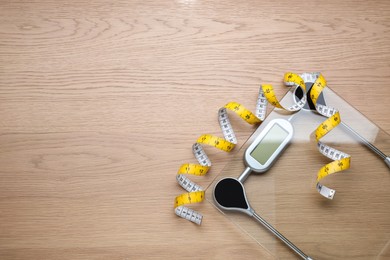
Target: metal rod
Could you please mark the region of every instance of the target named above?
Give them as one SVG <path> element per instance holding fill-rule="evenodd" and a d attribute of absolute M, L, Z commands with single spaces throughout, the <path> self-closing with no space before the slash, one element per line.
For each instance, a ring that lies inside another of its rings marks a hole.
<path fill-rule="evenodd" d="M 371 150 L 383 159 L 387 166 L 390 168 L 390 158 L 366 139 L 357 132 L 354 130 L 349 126 L 343 122 L 341 122 L 341 125 L 354 135 L 356 137 L 365 145 Z"/>
<path fill-rule="evenodd" d="M 385 160 L 387 156 L 381 151 L 366 139 L 354 130 L 349 126 L 343 122 L 341 122 L 341 126 L 342 124 L 346 129 L 352 133 L 364 144 L 375 153 L 383 159 Z"/>
<path fill-rule="evenodd" d="M 247 167 L 241 175 L 239 176 L 238 181 L 242 183 L 244 183 L 244 182 L 250 174 L 252 170 L 251 169 L 250 167 Z"/>
<path fill-rule="evenodd" d="M 307 260 L 312 260 L 312 258 L 311 258 L 304 253 L 297 247 L 280 233 L 271 225 L 267 222 L 260 216 L 255 212 L 253 212 L 253 217 L 257 220 L 265 227 L 282 241 L 295 252 L 304 259 Z"/>

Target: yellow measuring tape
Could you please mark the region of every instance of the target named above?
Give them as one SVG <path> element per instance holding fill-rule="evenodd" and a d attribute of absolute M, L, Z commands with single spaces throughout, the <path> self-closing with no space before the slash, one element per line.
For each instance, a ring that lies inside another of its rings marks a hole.
<path fill-rule="evenodd" d="M 205 196 L 204 189 L 189 179 L 186 175 L 193 175 L 202 176 L 208 173 L 211 166 L 211 162 L 203 149 L 202 144 L 209 145 L 224 151 L 229 152 L 236 146 L 237 140 L 228 116 L 227 110 L 233 111 L 248 123 L 253 125 L 261 123 L 265 118 L 267 102 L 278 108 L 294 113 L 302 109 L 307 101 L 306 94 L 297 102 L 293 97 L 293 105 L 285 108 L 278 100 L 271 85 L 262 85 L 260 88 L 256 108 L 256 115 L 237 102 L 231 102 L 219 109 L 218 114 L 219 121 L 224 137 L 223 138 L 207 134 L 201 135 L 192 147 L 193 152 L 199 164 L 187 163 L 180 166 L 176 178 L 178 182 L 187 192 L 180 195 L 175 198 L 174 208 L 177 215 L 197 224 L 201 224 L 202 219 L 202 215 L 196 211 L 189 208 L 183 205 L 202 202 Z M 298 88 L 302 89 L 303 93 L 306 93 L 305 80 L 309 81 L 315 79 L 310 95 L 318 113 L 329 118 L 322 123 L 315 131 L 317 141 L 320 152 L 329 158 L 336 160 L 321 168 L 317 175 L 317 189 L 319 193 L 328 198 L 333 198 L 335 191 L 326 187 L 319 182 L 328 175 L 349 168 L 349 160 L 350 156 L 324 144 L 319 140 L 340 123 L 340 116 L 336 109 L 324 106 L 316 103 L 317 100 L 322 91 L 326 86 L 326 82 L 322 75 L 318 73 L 304 73 L 301 76 L 293 73 L 286 73 L 284 77 L 284 82 L 287 87 L 296 87 L 289 89 L 293 92 Z"/>
<path fill-rule="evenodd" d="M 321 184 L 320 181 L 328 175 L 348 169 L 350 166 L 350 155 L 333 148 L 321 142 L 320 139 L 341 123 L 340 113 L 334 108 L 319 104 L 317 102 L 319 96 L 323 90 L 327 85 L 326 81 L 323 76 L 319 74 L 310 92 L 310 96 L 316 108 L 316 111 L 322 115 L 328 118 L 323 122 L 319 125 L 315 131 L 315 136 L 319 150 L 321 153 L 333 161 L 327 164 L 320 169 L 317 174 L 317 182 L 316 186 L 319 193 L 325 197 L 332 199 L 336 191 Z"/>

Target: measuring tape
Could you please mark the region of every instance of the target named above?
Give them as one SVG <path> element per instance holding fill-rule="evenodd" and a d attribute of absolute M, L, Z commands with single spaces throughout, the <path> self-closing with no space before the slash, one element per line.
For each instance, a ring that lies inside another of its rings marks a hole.
<path fill-rule="evenodd" d="M 310 92 L 310 96 L 315 106 L 317 112 L 322 115 L 328 118 L 319 125 L 315 131 L 315 136 L 320 153 L 327 157 L 333 161 L 327 164 L 320 169 L 317 174 L 317 180 L 316 187 L 318 192 L 325 197 L 332 200 L 335 193 L 335 190 L 329 188 L 320 183 L 320 181 L 329 175 L 338 172 L 348 169 L 350 166 L 350 160 L 351 156 L 343 152 L 333 148 L 321 142 L 320 139 L 341 123 L 340 113 L 334 108 L 323 105 L 317 103 L 318 98 L 323 90 L 327 85 L 326 81 L 321 74 L 315 74 L 316 79 Z"/>
<path fill-rule="evenodd" d="M 203 217 L 200 213 L 183 205 L 202 202 L 205 197 L 205 192 L 203 188 L 189 179 L 186 175 L 191 175 L 202 176 L 206 175 L 211 166 L 211 162 L 204 150 L 202 144 L 214 147 L 226 152 L 230 152 L 237 145 L 237 140 L 228 116 L 228 110 L 233 111 L 246 122 L 252 125 L 260 124 L 265 117 L 268 102 L 277 108 L 293 113 L 298 111 L 303 108 L 307 101 L 306 95 L 297 101 L 293 97 L 293 105 L 286 107 L 279 102 L 271 85 L 262 85 L 260 88 L 256 106 L 256 115 L 237 102 L 230 102 L 218 110 L 218 119 L 224 138 L 219 137 L 208 134 L 201 135 L 192 147 L 193 153 L 199 164 L 188 163 L 181 165 L 176 176 L 179 185 L 188 192 L 176 197 L 174 203 L 175 213 L 179 216 L 200 225 Z M 297 88 L 301 88 L 304 94 L 306 90 L 305 82 L 314 82 L 312 89 L 310 94 L 317 111 L 322 115 L 329 117 L 315 130 L 316 138 L 320 152 L 335 161 L 326 165 L 320 169 L 317 175 L 317 189 L 319 193 L 328 198 L 333 198 L 335 191 L 320 184 L 320 180 L 333 173 L 349 168 L 349 160 L 350 156 L 326 145 L 319 141 L 319 140 L 340 123 L 340 117 L 337 110 L 316 103 L 319 95 L 326 86 L 326 82 L 320 73 L 305 73 L 300 76 L 293 73 L 286 73 L 284 77 L 284 82 L 286 86 L 291 87 L 290 91 L 294 92 Z"/>
<path fill-rule="evenodd" d="M 230 152 L 238 142 L 229 119 L 227 110 L 233 111 L 248 123 L 254 125 L 259 123 L 264 120 L 266 111 L 267 101 L 262 90 L 260 88 L 258 100 L 256 107 L 256 115 L 237 102 L 230 102 L 218 111 L 218 115 L 219 123 L 223 133 L 224 138 L 219 137 L 208 134 L 201 135 L 192 147 L 193 152 L 199 164 L 190 164 L 192 163 L 183 164 L 179 169 L 176 177 L 178 182 L 187 192 L 176 197 L 175 200 L 175 213 L 179 216 L 184 218 L 197 224 L 201 224 L 202 218 L 201 214 L 183 205 L 186 204 L 197 203 L 204 200 L 205 193 L 202 187 L 201 187 L 189 179 L 186 175 L 188 174 L 200 176 L 206 175 L 211 166 L 211 162 L 201 145 L 204 144 L 212 146 L 226 152 Z"/>

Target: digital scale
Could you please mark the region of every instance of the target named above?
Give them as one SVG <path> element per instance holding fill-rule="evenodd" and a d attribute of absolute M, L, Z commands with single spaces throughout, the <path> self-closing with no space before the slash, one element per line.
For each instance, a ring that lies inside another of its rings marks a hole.
<path fill-rule="evenodd" d="M 274 255 L 281 258 L 292 257 L 291 249 L 303 259 L 357 259 L 354 250 L 365 250 L 363 256 L 377 256 L 390 253 L 390 192 L 383 186 L 390 185 L 389 157 L 384 153 L 390 151 L 390 137 L 333 92 L 326 87 L 318 102 L 330 104 L 341 112 L 342 123 L 324 138 L 325 142 L 332 143 L 351 154 L 353 164 L 356 157 L 363 157 L 365 167 L 353 166 L 345 172 L 327 178 L 337 189 L 340 197 L 332 201 L 323 198 L 315 190 L 313 179 L 320 167 L 330 161 L 317 152 L 315 142 L 310 139 L 310 135 L 320 123 L 326 119 L 312 111 L 314 105 L 309 101 L 301 111 L 291 115 L 279 113 L 275 108 L 241 149 L 232 162 L 228 164 L 222 172 L 208 188 L 208 200 Z M 369 235 L 363 228 L 371 222 L 369 216 L 375 214 L 377 223 L 381 228 Z M 288 92 L 282 101 L 291 100 L 295 94 L 299 99 L 303 94 Z M 252 217 L 265 227 L 270 233 L 260 229 L 255 221 L 250 221 L 244 215 Z M 374 241 L 357 239 L 356 233 L 364 237 L 375 237 Z M 382 196 L 371 196 L 369 202 L 367 198 L 371 191 Z M 363 208 L 370 208 L 368 212 L 362 211 L 361 203 L 366 203 Z M 378 208 L 370 207 L 371 203 L 378 203 Z M 248 179 L 251 173 L 262 173 Z M 353 232 L 347 229 L 343 232 L 343 227 L 354 228 Z M 278 231 L 269 222 L 277 224 Z M 356 217 L 367 218 L 365 222 Z M 369 172 L 363 169 L 370 165 Z M 243 214 L 232 214 L 231 211 L 235 211 Z M 262 212 L 262 218 L 255 210 Z M 341 247 L 345 242 L 350 245 Z M 306 255 L 303 250 L 312 256 Z"/>

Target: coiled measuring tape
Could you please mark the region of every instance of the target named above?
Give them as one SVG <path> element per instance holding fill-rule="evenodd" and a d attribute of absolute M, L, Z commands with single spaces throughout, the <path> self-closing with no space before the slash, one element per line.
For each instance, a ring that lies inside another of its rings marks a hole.
<path fill-rule="evenodd" d="M 200 213 L 183 205 L 202 202 L 205 197 L 205 192 L 203 188 L 189 179 L 186 175 L 191 175 L 202 176 L 206 175 L 211 166 L 211 162 L 207 155 L 203 149 L 202 144 L 209 145 L 229 153 L 237 144 L 237 140 L 228 116 L 228 110 L 233 111 L 248 123 L 253 125 L 261 123 L 265 117 L 267 105 L 269 103 L 276 107 L 293 113 L 298 111 L 303 108 L 307 101 L 306 94 L 299 101 L 293 100 L 293 106 L 285 107 L 279 102 L 271 85 L 261 85 L 256 106 L 256 115 L 237 102 L 231 102 L 219 109 L 218 114 L 219 122 L 224 138 L 206 134 L 200 136 L 192 147 L 193 152 L 199 164 L 188 163 L 181 165 L 176 176 L 179 185 L 188 192 L 175 197 L 174 208 L 177 215 L 190 221 L 200 225 L 203 217 Z M 320 181 L 328 175 L 349 168 L 349 160 L 350 156 L 324 144 L 319 140 L 341 122 L 339 114 L 336 109 L 315 103 L 322 91 L 326 86 L 326 82 L 322 75 L 318 73 L 305 73 L 300 76 L 293 73 L 286 73 L 284 77 L 284 82 L 286 86 L 291 87 L 290 91 L 294 92 L 297 88 L 301 88 L 304 94 L 306 91 L 305 82 L 314 82 L 310 95 L 318 113 L 329 118 L 322 123 L 315 131 L 316 138 L 320 152 L 329 158 L 335 160 L 321 168 L 317 175 L 317 182 L 316 186 L 319 193 L 328 198 L 333 198 L 335 191 L 321 184 Z"/>
<path fill-rule="evenodd" d="M 231 110 L 237 114 L 248 123 L 253 125 L 261 122 L 265 118 L 266 106 L 267 101 L 262 91 L 260 90 L 255 115 L 239 103 L 233 102 L 226 104 L 223 108 L 219 109 L 218 116 L 219 121 L 224 137 L 222 138 L 207 134 L 200 136 L 192 147 L 193 152 L 199 164 L 194 164 L 188 163 L 181 166 L 176 177 L 178 182 L 188 193 L 181 194 L 175 198 L 175 211 L 177 215 L 197 224 L 201 224 L 202 218 L 201 214 L 183 205 L 186 204 L 197 203 L 204 200 L 205 193 L 202 187 L 201 187 L 192 181 L 185 175 L 190 174 L 200 176 L 206 175 L 211 166 L 211 162 L 200 144 L 210 145 L 223 151 L 229 152 L 234 148 L 237 143 L 237 139 L 234 132 L 229 119 L 227 110 Z"/>
<path fill-rule="evenodd" d="M 325 197 L 331 199 L 333 199 L 335 192 L 335 190 L 329 188 L 320 183 L 320 181 L 329 175 L 338 172 L 348 169 L 350 166 L 350 160 L 351 156 L 348 154 L 331 147 L 321 142 L 320 139 L 341 123 L 340 113 L 337 109 L 323 105 L 317 103 L 318 98 L 323 90 L 327 86 L 327 82 L 321 74 L 316 74 L 316 79 L 310 92 L 310 97 L 312 100 L 317 112 L 324 116 L 328 118 L 320 124 L 315 131 L 315 137 L 319 151 L 325 156 L 334 161 L 327 164 L 320 169 L 317 174 L 317 180 L 316 187 L 319 193 Z"/>

